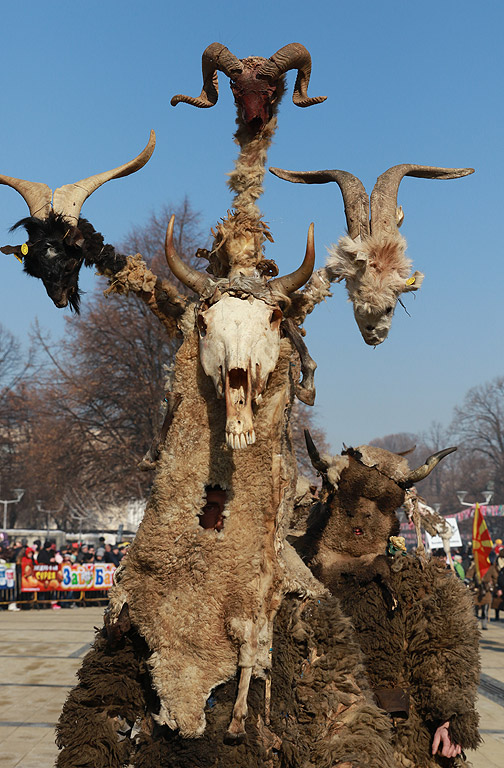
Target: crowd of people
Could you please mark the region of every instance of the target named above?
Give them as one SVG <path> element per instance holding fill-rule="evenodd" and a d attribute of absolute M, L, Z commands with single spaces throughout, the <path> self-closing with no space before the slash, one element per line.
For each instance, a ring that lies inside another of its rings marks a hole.
<path fill-rule="evenodd" d="M 504 546 L 502 541 L 499 537 L 489 555 L 490 566 L 481 579 L 477 572 L 473 557 L 471 543 L 460 550 L 456 549 L 452 554 L 455 575 L 463 581 L 473 594 L 476 617 L 481 620 L 481 630 L 488 630 L 488 620 L 500 621 L 500 612 L 504 610 Z M 435 550 L 432 556 L 446 560 L 446 553 L 442 550 Z M 493 618 L 490 617 L 490 609 L 494 610 L 495 614 Z"/>
<path fill-rule="evenodd" d="M 56 541 L 47 538 L 44 543 L 39 539 L 35 540 L 32 545 L 28 545 L 27 539 L 16 539 L 9 543 L 0 542 L 0 564 L 12 563 L 16 565 L 16 587 L 13 591 L 15 598 L 0 608 L 5 607 L 12 611 L 21 610 L 17 603 L 20 602 L 25 607 L 29 607 L 31 600 L 30 593 L 21 591 L 21 581 L 25 575 L 32 577 L 35 565 L 87 564 L 100 563 L 110 564 L 118 567 L 127 550 L 128 543 L 115 544 L 107 543 L 104 537 L 100 537 L 97 545 L 85 542 L 68 542 L 58 549 Z M 52 591 L 48 600 L 52 609 L 57 610 L 63 607 L 74 607 L 74 592 L 65 592 L 65 602 L 58 600 L 58 594 Z M 106 597 L 106 593 L 94 593 L 94 598 Z M 42 600 L 37 602 L 43 605 Z"/>

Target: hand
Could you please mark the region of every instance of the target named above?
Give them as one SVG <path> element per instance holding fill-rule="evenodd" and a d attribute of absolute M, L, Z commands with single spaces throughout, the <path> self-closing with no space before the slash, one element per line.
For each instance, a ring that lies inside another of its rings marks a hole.
<path fill-rule="evenodd" d="M 450 758 L 458 755 L 462 752 L 460 745 L 452 743 L 448 731 L 450 723 L 447 721 L 439 726 L 434 734 L 432 746 L 432 753 L 433 755 L 439 752 L 442 756 Z"/>

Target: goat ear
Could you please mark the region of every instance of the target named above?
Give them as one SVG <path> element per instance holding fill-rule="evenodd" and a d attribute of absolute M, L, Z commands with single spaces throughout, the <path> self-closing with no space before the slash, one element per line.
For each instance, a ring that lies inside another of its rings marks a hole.
<path fill-rule="evenodd" d="M 424 278 L 424 274 L 416 270 L 413 275 L 406 281 L 404 286 L 402 292 L 407 292 L 414 291 L 418 290 L 421 286 Z"/>
<path fill-rule="evenodd" d="M 84 243 L 84 237 L 81 232 L 77 227 L 71 227 L 68 232 L 65 236 L 65 241 L 68 245 L 78 247 L 82 247 Z"/>
<path fill-rule="evenodd" d="M 17 260 L 21 263 L 23 263 L 23 254 L 21 245 L 13 246 L 8 245 L 0 248 L 0 252 L 7 254 L 13 254 Z"/>

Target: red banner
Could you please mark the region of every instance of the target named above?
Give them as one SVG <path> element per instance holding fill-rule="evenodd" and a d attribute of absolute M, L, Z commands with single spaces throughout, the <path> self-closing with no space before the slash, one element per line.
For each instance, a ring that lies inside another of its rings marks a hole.
<path fill-rule="evenodd" d="M 490 567 L 490 563 L 488 556 L 493 548 L 493 544 L 484 518 L 480 509 L 479 504 L 476 504 L 473 522 L 473 554 L 476 571 L 480 579 L 484 577 L 485 574 Z"/>
<path fill-rule="evenodd" d="M 112 564 L 106 563 L 72 564 L 65 563 L 52 565 L 36 564 L 32 566 L 26 566 L 22 578 L 21 592 L 82 591 L 97 591 L 108 590 L 113 584 L 113 575 L 116 567 Z"/>

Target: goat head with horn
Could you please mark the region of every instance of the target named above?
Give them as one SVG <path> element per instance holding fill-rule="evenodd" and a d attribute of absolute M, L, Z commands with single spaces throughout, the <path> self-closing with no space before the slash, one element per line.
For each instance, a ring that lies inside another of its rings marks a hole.
<path fill-rule="evenodd" d="M 214 106 L 218 99 L 218 71 L 222 72 L 230 78 L 232 91 L 242 120 L 253 132 L 258 133 L 269 121 L 273 114 L 273 108 L 283 93 L 282 76 L 291 69 L 297 69 L 298 73 L 294 87 L 293 100 L 294 104 L 300 107 L 306 107 L 325 101 L 326 97 L 309 97 L 307 92 L 311 71 L 311 58 L 307 49 L 301 43 L 292 43 L 283 47 L 268 59 L 256 56 L 239 59 L 222 44 L 215 42 L 208 46 L 202 54 L 203 87 L 199 98 L 178 94 L 171 99 L 171 104 L 175 106 L 182 101 L 200 108 L 208 108 Z"/>
<path fill-rule="evenodd" d="M 81 208 L 87 198 L 97 189 L 107 181 L 129 175 L 142 168 L 151 157 L 155 146 L 155 132 L 151 131 L 149 142 L 142 152 L 134 159 L 112 170 L 97 174 L 75 183 L 62 186 L 53 192 L 46 184 L 0 175 L 0 183 L 11 187 L 20 193 L 30 209 L 30 216 L 18 221 L 10 230 L 25 226 L 29 240 L 21 246 L 5 246 L 0 249 L 3 253 L 12 253 L 23 263 L 24 271 L 30 275 L 41 279 L 49 296 L 57 307 L 61 308 L 69 305 L 74 311 L 79 312 L 80 298 L 78 284 L 79 271 L 83 263 L 88 266 L 94 263 L 102 274 L 113 274 L 125 265 L 125 257 L 116 254 L 113 246 L 104 244 L 103 238 L 86 219 L 80 217 Z"/>
<path fill-rule="evenodd" d="M 296 172 L 270 167 L 271 172 L 280 178 L 293 182 L 311 184 L 319 184 L 333 181 L 337 183 L 343 195 L 348 231 L 348 235 L 341 238 L 336 246 L 330 248 L 325 270 L 330 280 L 345 279 L 349 298 L 352 303 L 357 324 L 366 343 L 375 346 L 383 342 L 389 333 L 395 308 L 402 293 L 419 290 L 425 275 L 417 271 L 410 275 L 412 263 L 406 256 L 406 242 L 399 232 L 404 216 L 401 206 L 397 207 L 397 196 L 400 183 L 404 176 L 409 176 L 434 179 L 453 179 L 473 174 L 474 168 L 445 168 L 406 164 L 400 164 L 389 169 L 379 177 L 369 198 L 361 181 L 350 173 L 340 170 L 325 170 L 309 172 Z"/>
<path fill-rule="evenodd" d="M 206 374 L 212 378 L 218 398 L 226 398 L 226 442 L 230 448 L 244 448 L 256 441 L 252 406 L 259 403 L 269 377 L 277 363 L 280 350 L 280 327 L 283 316 L 282 305 L 292 293 L 306 283 L 313 271 L 315 255 L 313 223 L 309 228 L 305 257 L 300 267 L 291 274 L 269 280 L 263 275 L 216 280 L 184 263 L 178 255 L 173 244 L 174 215 L 167 229 L 165 245 L 167 262 L 175 277 L 200 296 L 197 320 L 201 364 Z"/>

